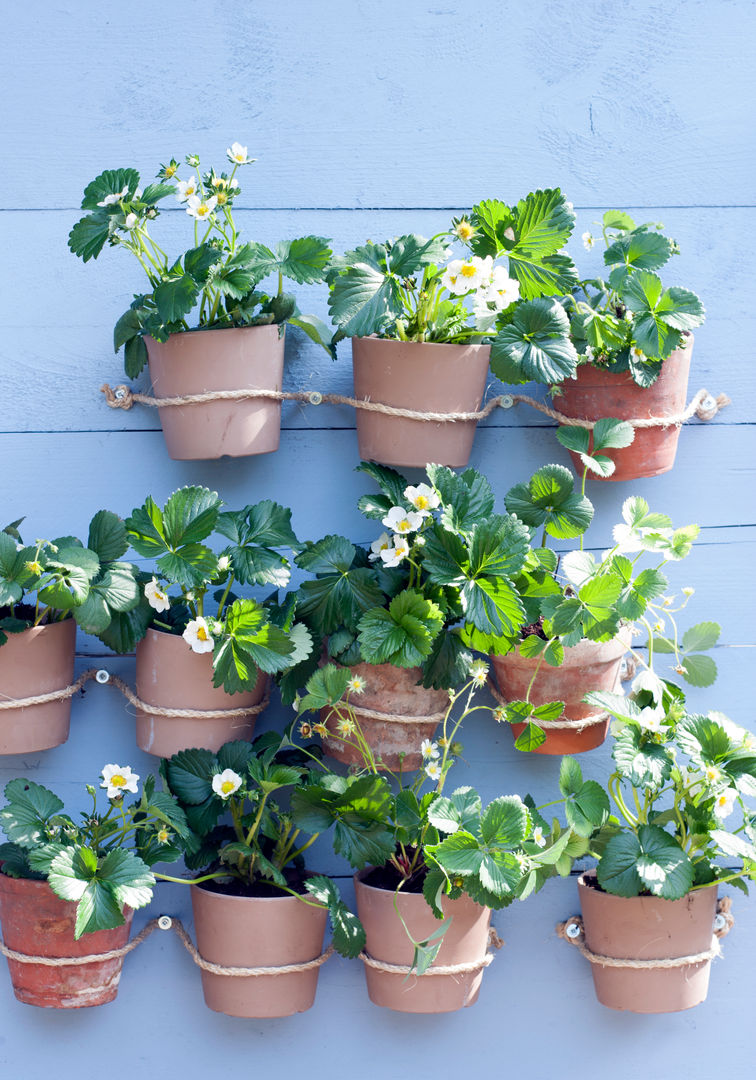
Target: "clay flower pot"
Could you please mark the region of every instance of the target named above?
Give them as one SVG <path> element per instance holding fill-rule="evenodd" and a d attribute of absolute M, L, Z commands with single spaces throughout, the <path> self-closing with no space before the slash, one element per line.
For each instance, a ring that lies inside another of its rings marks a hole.
<path fill-rule="evenodd" d="M 591 886 L 590 881 L 595 882 L 595 871 L 581 876 L 578 885 L 586 946 L 594 953 L 615 958 L 642 960 L 677 958 L 704 953 L 711 947 L 717 901 L 717 885 L 690 892 L 681 899 L 672 901 L 645 896 L 626 898 L 611 895 Z M 591 962 L 595 991 L 600 1003 L 612 1009 L 643 1013 L 663 1013 L 680 1011 L 694 1007 L 706 999 L 711 960 L 696 963 L 674 968 L 635 969 L 604 967 Z"/>
<path fill-rule="evenodd" d="M 448 413 L 479 411 L 488 374 L 490 347 L 483 344 L 457 345 L 370 338 L 352 338 L 352 350 L 355 397 L 409 410 Z M 468 464 L 476 428 L 476 421 L 439 422 L 408 419 L 357 409 L 356 422 L 360 458 L 394 466 L 424 468 L 429 462 L 458 468 Z"/>
<path fill-rule="evenodd" d="M 6 643 L 0 647 L 0 700 L 20 699 L 63 689 L 73 684 L 76 626 L 72 618 L 60 622 L 35 627 L 18 634 L 10 634 Z M 68 739 L 70 725 L 71 697 L 38 705 L 0 710 L 0 754 L 16 754 L 34 752 L 58 746 Z"/>
<path fill-rule="evenodd" d="M 628 373 L 616 373 L 599 369 L 590 364 L 578 367 L 576 379 L 567 379 L 560 386 L 562 393 L 554 398 L 554 407 L 567 416 L 591 420 L 614 418 L 621 420 L 671 416 L 682 412 L 685 408 L 691 357 L 694 337 L 689 333 L 686 348 L 675 350 L 664 362 L 658 379 L 650 388 L 640 388 Z M 668 427 L 636 428 L 634 442 L 626 448 L 602 450 L 601 453 L 612 458 L 617 465 L 612 476 L 598 479 L 622 481 L 655 476 L 671 470 L 675 460 L 680 428 L 673 424 Z M 571 452 L 575 468 L 581 474 L 583 469 L 579 456 Z"/>
<path fill-rule="evenodd" d="M 205 710 L 236 709 L 255 706 L 263 699 L 268 680 L 261 672 L 252 691 L 230 695 L 222 689 L 213 687 L 212 653 L 195 654 L 181 636 L 150 629 L 136 647 L 136 694 L 139 699 L 149 705 L 172 709 Z M 136 708 L 136 729 L 137 745 L 149 753 L 166 758 L 183 749 L 197 747 L 216 751 L 228 740 L 246 740 L 251 738 L 255 727 L 256 713 L 245 716 L 187 718 L 148 713 Z"/>
<path fill-rule="evenodd" d="M 602 744 L 608 733 L 610 718 L 604 718 L 598 707 L 584 703 L 582 699 L 590 691 L 621 693 L 621 662 L 629 647 L 629 639 L 621 634 L 609 642 L 599 643 L 584 639 L 575 646 L 565 649 L 564 663 L 559 667 L 553 667 L 543 660 L 530 693 L 530 700 L 535 706 L 556 700 L 565 702 L 564 720 L 580 720 L 597 717 L 597 722 L 581 728 L 554 728 L 544 723 L 545 740 L 533 753 L 552 755 L 575 754 L 590 750 Z M 506 655 L 490 657 L 502 697 L 508 701 L 525 700 L 530 682 L 540 659 L 524 657 L 515 651 Z M 516 739 L 526 727 L 524 723 L 511 725 Z"/>
<path fill-rule="evenodd" d="M 123 947 L 128 941 L 133 912 L 129 907 L 124 912 L 126 922 L 123 926 L 83 935 L 77 942 L 74 938 L 76 905 L 57 896 L 46 882 L 6 877 L 0 871 L 0 922 L 4 944 L 10 949 L 28 955 L 55 958 L 102 954 Z M 7 959 L 15 997 L 21 1002 L 47 1008 L 79 1008 L 100 1005 L 115 1000 L 123 963 L 123 957 L 74 966 L 47 966 Z"/>
<path fill-rule="evenodd" d="M 155 397 L 165 397 L 198 394 L 215 390 L 264 389 L 281 391 L 284 359 L 284 333 L 278 325 L 259 326 L 183 332 L 171 335 L 164 344 L 146 336 L 150 373 Z M 178 460 L 214 459 L 223 456 L 239 457 L 274 452 L 279 447 L 281 402 L 262 398 L 241 400 L 224 400 L 158 408 L 169 456 Z"/>
<path fill-rule="evenodd" d="M 384 971 L 364 964 L 368 994 L 374 1004 L 406 1013 L 440 1013 L 454 1011 L 474 1004 L 479 994 L 488 942 L 491 912 L 464 895 L 456 899 L 442 898 L 444 917 L 453 916 L 432 967 L 481 963 L 477 970 L 439 975 L 409 975 Z M 413 946 L 396 912 L 394 890 L 375 888 L 363 880 L 372 871 L 368 868 L 354 875 L 358 916 L 366 932 L 365 951 L 369 957 L 388 964 L 409 967 L 413 959 Z M 422 894 L 399 892 L 396 902 L 410 932 L 416 940 L 424 940 L 439 928 L 440 922 L 434 916 Z"/>
<path fill-rule="evenodd" d="M 449 703 L 448 691 L 427 689 L 417 684 L 422 677 L 421 668 L 401 668 L 388 664 L 374 665 L 362 662 L 352 666 L 350 671 L 366 680 L 366 689 L 362 694 L 351 694 L 350 704 L 362 732 L 376 759 L 381 759 L 390 770 L 412 771 L 420 768 L 423 759 L 420 748 L 423 739 L 431 739 Z M 321 713 L 321 719 L 333 734 L 323 737 L 324 744 L 330 756 L 345 764 L 361 765 L 363 760 L 358 750 L 337 736 L 338 716 L 325 708 Z M 402 721 L 373 718 L 360 713 L 362 709 L 401 716 Z"/>
<path fill-rule="evenodd" d="M 191 892 L 198 953 L 209 962 L 230 967 L 274 967 L 307 962 L 321 956 L 327 916 L 326 907 L 314 906 L 291 896 L 260 898 L 226 895 L 192 885 Z M 306 1011 L 313 1005 L 320 966 L 303 971 L 276 975 L 244 976 L 224 975 L 203 971 L 201 975 L 205 1002 L 210 1009 L 233 1016 L 253 1018 L 283 1017 Z"/>

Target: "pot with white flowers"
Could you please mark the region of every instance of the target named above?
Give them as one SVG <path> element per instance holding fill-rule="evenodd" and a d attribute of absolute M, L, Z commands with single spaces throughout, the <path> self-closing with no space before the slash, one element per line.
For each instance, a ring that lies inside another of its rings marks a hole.
<path fill-rule="evenodd" d="M 397 470 L 364 462 L 357 468 L 372 478 L 380 490 L 359 500 L 362 512 L 385 528 L 369 547 L 359 547 L 344 537 L 331 535 L 305 545 L 294 561 L 311 576 L 298 589 L 297 612 L 316 642 L 309 662 L 280 680 L 284 701 L 294 701 L 294 692 L 307 682 L 310 707 L 321 709 L 321 719 L 312 726 L 330 754 L 346 764 L 359 764 L 367 754 L 390 769 L 415 770 L 423 764 L 421 745 L 432 738 L 448 707 L 448 694 L 471 676 L 486 682 L 487 665 L 475 661 L 465 637 L 518 632 L 520 610 L 513 586 L 501 582 L 500 566 L 476 565 L 479 550 L 498 550 L 501 564 L 527 541 L 528 529 L 513 517 L 494 514 L 494 494 L 484 477 L 470 469 L 460 476 L 445 466 L 429 465 L 426 482 L 411 486 Z M 307 679 L 328 661 L 334 677 L 312 690 Z M 341 676 L 347 677 L 348 711 L 341 706 Z"/>
<path fill-rule="evenodd" d="M 424 419 L 358 408 L 356 420 L 360 457 L 393 466 L 424 467 L 429 461 L 460 468 L 468 463 L 476 428 L 476 418 L 447 421 L 447 415 L 476 413 L 480 408 L 488 374 L 491 339 L 506 326 L 513 349 L 545 348 L 555 354 L 571 349 L 568 338 L 569 322 L 557 301 L 542 299 L 568 292 L 577 279 L 569 257 L 558 253 L 571 234 L 575 218 L 559 189 L 533 192 L 511 209 L 496 199 L 476 204 L 470 215 L 452 221 L 450 228 L 428 240 L 412 233 L 378 245 L 370 242 L 335 259 L 327 277 L 330 289 L 329 313 L 338 328 L 333 342 L 351 336 L 355 394 L 357 398 L 400 410 L 430 414 Z M 463 258 L 456 258 L 453 246 L 458 243 L 465 249 Z M 538 245 L 532 243 L 533 231 L 538 232 Z"/>
<path fill-rule="evenodd" d="M 129 547 L 124 524 L 114 513 L 102 510 L 91 521 L 86 545 L 70 535 L 56 540 L 38 539 L 33 545 L 24 545 L 18 532 L 19 520 L 0 531 L 0 697 L 7 706 L 11 702 L 63 692 L 73 683 L 76 627 L 96 635 L 117 652 L 129 652 L 134 643 L 120 638 L 116 627 L 140 602 L 136 567 L 120 560 Z M 48 749 L 66 742 L 70 730 L 71 694 L 23 707 L 6 707 L 0 711 L 0 754 L 22 754 Z"/>
<path fill-rule="evenodd" d="M 70 250 L 85 261 L 98 256 L 106 243 L 131 251 L 148 277 L 147 291 L 137 296 L 114 328 L 114 350 L 124 347 L 126 375 L 136 379 L 148 362 L 154 394 L 160 398 L 228 391 L 270 391 L 273 396 L 210 400 L 158 408 L 169 455 L 175 459 L 201 459 L 270 453 L 279 446 L 281 401 L 274 396 L 282 390 L 285 324 L 295 325 L 330 351 L 328 329 L 316 317 L 300 314 L 293 294 L 283 292 L 284 277 L 305 285 L 322 280 L 331 255 L 327 240 L 313 235 L 279 243 L 272 249 L 258 242 L 241 243 L 232 209 L 241 192 L 236 170 L 252 162 L 245 147 L 235 142 L 227 151 L 229 171 L 202 170 L 198 155 L 186 156 L 187 179 L 178 179 L 179 163 L 174 159 L 160 168 L 155 181 L 141 189 L 136 169 L 106 170 L 86 187 L 81 208 L 90 212 L 75 225 L 69 237 Z M 160 214 L 159 204 L 173 195 L 193 221 L 193 245 L 177 258 L 168 256 L 150 229 Z M 270 296 L 257 287 L 272 275 L 277 277 L 278 291 Z"/>
<path fill-rule="evenodd" d="M 291 511 L 269 500 L 234 511 L 221 511 L 222 501 L 215 492 L 197 486 L 178 489 L 161 510 L 150 497 L 126 521 L 131 546 L 141 555 L 156 559 L 155 574 L 143 573 L 140 607 L 130 616 L 137 625 L 136 672 L 137 714 L 137 744 L 146 751 L 165 758 L 185 747 L 203 747 L 214 750 L 230 739 L 249 739 L 266 700 L 268 677 L 290 667 L 311 650 L 311 638 L 303 626 L 294 624 L 294 600 L 278 606 L 275 592 L 262 603 L 233 591 L 243 586 L 265 585 L 276 589 L 289 582 L 289 562 L 276 548 L 284 545 L 299 546 L 290 524 Z M 219 555 L 206 542 L 225 546 Z M 213 614 L 208 611 L 210 597 L 214 598 Z"/>
<path fill-rule="evenodd" d="M 626 212 L 613 210 L 604 213 L 601 228 L 606 247 L 604 254 L 606 280 L 598 276 L 575 283 L 562 302 L 569 315 L 571 360 L 566 366 L 544 357 L 544 363 L 534 363 L 531 356 L 511 350 L 504 331 L 492 345 L 492 369 L 504 382 L 523 383 L 533 380 L 551 386 L 554 407 L 567 416 L 595 422 L 674 417 L 684 412 L 693 343 L 692 330 L 704 323 L 705 311 L 700 299 L 690 290 L 674 286 L 665 289 L 657 272 L 680 249 L 675 241 L 661 234 L 662 224 L 636 224 Z M 673 420 L 666 426 L 636 427 L 627 424 L 600 448 L 598 431 L 570 425 L 560 428 L 559 439 L 569 449 L 577 469 L 590 459 L 592 472 L 600 479 L 627 480 L 658 475 L 673 468 L 681 426 Z M 591 232 L 583 233 L 584 244 L 589 251 L 596 242 Z"/>

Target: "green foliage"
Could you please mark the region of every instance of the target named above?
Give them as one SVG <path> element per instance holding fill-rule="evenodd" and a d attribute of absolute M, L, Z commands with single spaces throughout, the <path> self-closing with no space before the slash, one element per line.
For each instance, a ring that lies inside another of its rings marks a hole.
<path fill-rule="evenodd" d="M 544 384 L 558 383 L 575 374 L 579 356 L 568 336 L 570 327 L 569 320 L 563 306 L 553 299 L 532 299 L 518 307 L 511 322 L 499 331 L 491 346 L 491 365 L 493 373 L 506 383 L 519 384 L 534 381 Z"/>
<path fill-rule="evenodd" d="M 536 528 L 543 526 L 545 533 L 558 538 L 570 538 L 582 535 L 590 524 L 593 516 L 593 507 L 587 498 L 574 492 L 574 478 L 568 470 L 559 465 L 545 465 L 534 474 L 529 482 L 515 485 L 506 495 L 505 504 L 510 514 L 514 514 L 527 525 Z"/>

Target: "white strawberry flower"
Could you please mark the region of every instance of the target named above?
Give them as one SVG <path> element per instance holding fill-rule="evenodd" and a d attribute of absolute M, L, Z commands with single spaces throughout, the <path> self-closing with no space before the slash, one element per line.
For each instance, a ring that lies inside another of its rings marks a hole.
<path fill-rule="evenodd" d="M 417 531 L 421 527 L 423 520 L 423 515 L 415 511 L 408 511 L 401 507 L 395 506 L 390 509 L 387 514 L 382 520 L 382 524 L 396 533 L 404 535 Z"/>
<path fill-rule="evenodd" d="M 375 561 L 380 558 L 382 552 L 390 550 L 392 546 L 392 542 L 388 532 L 383 532 L 380 537 L 371 543 L 371 553 L 369 556 L 369 561 Z"/>
<path fill-rule="evenodd" d="M 103 200 L 102 200 L 97 203 L 98 207 L 104 207 L 117 204 L 128 195 L 128 184 L 119 192 L 106 195 Z"/>
<path fill-rule="evenodd" d="M 436 781 L 440 780 L 442 773 L 440 765 L 436 761 L 432 761 L 425 765 L 424 770 L 429 779 Z"/>
<path fill-rule="evenodd" d="M 242 783 L 242 777 L 230 768 L 212 777 L 212 790 L 222 799 L 226 800 L 238 790 Z"/>
<path fill-rule="evenodd" d="M 239 188 L 239 183 L 238 179 L 234 177 L 234 178 L 230 179 L 228 183 L 228 188 L 235 190 Z"/>
<path fill-rule="evenodd" d="M 641 710 L 637 720 L 641 727 L 645 730 L 652 733 L 659 733 L 662 729 L 662 722 L 665 716 L 664 708 L 658 706 L 652 707 L 647 707 Z"/>
<path fill-rule="evenodd" d="M 347 688 L 350 692 L 358 694 L 358 695 L 364 693 L 367 685 L 366 679 L 364 677 L 354 673 L 347 683 Z"/>
<path fill-rule="evenodd" d="M 153 576 L 150 582 L 146 583 L 144 587 L 144 594 L 149 604 L 155 611 L 160 612 L 167 611 L 170 607 L 170 600 L 166 593 L 162 590 L 155 576 Z"/>
<path fill-rule="evenodd" d="M 638 362 L 642 362 L 646 360 L 646 356 L 642 350 L 637 346 L 632 346 L 630 350 L 631 356 Z"/>
<path fill-rule="evenodd" d="M 122 767 L 116 764 L 107 764 L 101 772 L 102 780 L 100 787 L 105 788 L 108 799 L 121 799 L 126 791 L 136 795 L 138 789 L 139 775 L 134 773 L 129 766 Z"/>
<path fill-rule="evenodd" d="M 186 181 L 177 180 L 177 186 L 178 190 L 176 194 L 176 198 L 179 203 L 187 202 L 192 196 L 197 196 L 199 189 L 199 181 L 196 177 L 192 177 Z"/>
<path fill-rule="evenodd" d="M 248 158 L 248 148 L 242 145 L 238 142 L 234 142 L 231 147 L 227 148 L 226 152 L 229 160 L 232 164 L 239 165 L 243 165 L 251 163 L 257 159 Z"/>
<path fill-rule="evenodd" d="M 482 300 L 486 305 L 491 304 L 498 313 L 520 298 L 520 285 L 517 280 L 510 278 L 504 266 L 497 266 L 493 268 L 491 279 L 488 283 L 484 282 L 476 300 L 476 307 Z"/>
<path fill-rule="evenodd" d="M 217 205 L 217 197 L 215 196 L 203 201 L 198 196 L 190 196 L 187 201 L 187 214 L 199 220 L 206 220 L 210 218 Z"/>
<path fill-rule="evenodd" d="M 590 251 L 595 244 L 596 240 L 588 230 L 582 234 L 581 238 L 583 243 L 584 248 Z"/>
<path fill-rule="evenodd" d="M 480 687 L 486 684 L 489 669 L 487 664 L 480 660 L 476 660 L 470 665 L 469 674 L 475 686 Z"/>
<path fill-rule="evenodd" d="M 183 632 L 182 637 L 190 646 L 193 652 L 201 654 L 204 653 L 212 652 L 214 645 L 214 641 L 206 621 L 203 617 L 199 617 L 189 622 Z"/>
<path fill-rule="evenodd" d="M 430 516 L 430 512 L 435 509 L 440 505 L 440 499 L 437 493 L 427 484 L 422 483 L 415 486 L 409 485 L 404 491 L 404 496 L 407 500 L 423 518 Z"/>
<path fill-rule="evenodd" d="M 229 569 L 230 564 L 230 560 L 229 556 L 219 556 L 218 563 L 218 572 L 224 572 Z"/>
<path fill-rule="evenodd" d="M 729 788 L 717 795 L 714 802 L 713 812 L 716 817 L 721 820 L 727 817 L 733 812 L 735 800 L 737 796 L 737 790 Z"/>
<path fill-rule="evenodd" d="M 409 545 L 407 541 L 400 537 L 395 537 L 393 547 L 380 551 L 380 556 L 383 563 L 387 568 L 398 566 L 403 559 L 409 556 Z"/>
<path fill-rule="evenodd" d="M 424 739 L 421 744 L 421 753 L 423 758 L 434 760 L 438 758 L 440 754 L 438 743 L 434 742 L 429 739 Z"/>
<path fill-rule="evenodd" d="M 536 826 L 533 831 L 532 836 L 533 841 L 539 848 L 543 848 L 546 844 L 546 840 L 543 834 L 543 830 L 541 826 Z"/>
<path fill-rule="evenodd" d="M 133 229 L 138 223 L 138 215 L 132 212 L 127 215 L 125 219 L 125 227 L 129 229 Z"/>
<path fill-rule="evenodd" d="M 492 256 L 481 258 L 473 255 L 469 261 L 456 259 L 451 261 L 446 268 L 441 279 L 441 285 L 453 295 L 465 295 L 480 288 L 483 282 L 491 279 L 493 264 Z"/>

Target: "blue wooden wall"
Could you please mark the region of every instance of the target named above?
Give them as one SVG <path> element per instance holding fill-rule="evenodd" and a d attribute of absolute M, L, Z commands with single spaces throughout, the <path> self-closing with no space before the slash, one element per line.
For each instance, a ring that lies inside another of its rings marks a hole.
<path fill-rule="evenodd" d="M 716 708 L 753 728 L 751 682 L 753 592 L 745 572 L 756 556 L 752 353 L 756 332 L 750 245 L 755 231 L 753 112 L 756 9 L 751 0 L 583 0 L 477 0 L 343 0 L 104 2 L 100 0 L 42 0 L 7 8 L 2 19 L 0 223 L 3 286 L 0 292 L 0 519 L 26 516 L 25 536 L 83 532 L 93 511 L 103 505 L 125 514 L 150 492 L 160 501 L 182 483 L 200 482 L 217 489 L 231 506 L 271 496 L 293 507 L 295 531 L 304 539 L 339 530 L 362 542 L 374 534 L 354 506 L 361 490 L 351 409 L 285 405 L 281 449 L 275 456 L 196 464 L 168 461 L 153 411 L 110 412 L 97 388 L 123 378 L 110 344 L 112 325 L 141 283 L 125 253 L 106 251 L 97 264 L 82 265 L 65 248 L 85 183 L 103 169 L 135 165 L 148 179 L 161 161 L 190 152 L 220 164 L 229 142 L 239 139 L 260 162 L 244 172 L 241 223 L 247 237 L 267 242 L 312 231 L 332 238 L 335 250 L 412 230 L 431 234 L 480 197 L 515 199 L 537 186 L 562 185 L 578 210 L 577 238 L 608 208 L 629 208 L 639 220 L 662 220 L 683 248 L 668 274 L 703 297 L 709 318 L 696 337 L 691 389 L 729 392 L 734 404 L 709 425 L 693 422 L 683 430 L 675 472 L 631 485 L 593 485 L 595 546 L 605 545 L 623 498 L 638 492 L 680 524 L 698 520 L 702 539 L 672 581 L 697 587 L 690 615 L 722 622 L 718 685 L 689 695 L 695 708 Z M 394 1015 L 367 1002 L 360 963 L 336 959 L 324 967 L 313 1011 L 284 1021 L 239 1021 L 209 1012 L 203 1004 L 198 973 L 174 937 L 154 937 L 127 960 L 117 1003 L 74 1013 L 36 1010 L 14 1001 L 6 970 L 0 968 L 0 1062 L 6 1075 L 71 1077 L 115 1068 L 137 1078 L 165 1068 L 190 1080 L 217 1071 L 378 1078 L 489 1070 L 545 1078 L 609 1073 L 618 1080 L 708 1077 L 726 1070 L 748 1076 L 756 951 L 755 906 L 738 894 L 735 928 L 713 970 L 709 1003 L 691 1012 L 659 1018 L 616 1014 L 595 1004 L 588 964 L 554 937 L 554 924 L 576 910 L 575 882 L 568 878 L 495 917 L 506 947 L 486 974 L 478 1005 L 445 1018 Z M 144 776 L 155 762 L 133 748 L 133 721 L 116 693 L 95 686 L 75 705 L 71 740 L 57 751 L 0 760 L 0 783 L 22 774 L 53 787 L 72 803 L 107 761 L 128 762 Z M 491 418 L 478 433 L 473 458 L 500 494 L 545 461 L 569 462 L 538 413 L 521 406 Z M 479 785 L 485 797 L 515 791 L 544 795 L 554 787 L 558 761 L 515 754 L 509 733 L 480 720 L 469 725 L 456 782 Z M 349 346 L 343 344 L 336 364 L 292 331 L 285 386 L 350 392 Z M 152 908 L 189 919 L 189 894 L 180 886 L 162 885 Z M 165 239 L 178 247 L 187 222 L 180 210 L 163 218 Z M 609 752 L 601 748 L 582 760 L 586 775 L 607 775 Z M 303 289 L 300 307 L 326 316 L 323 289 Z M 80 638 L 78 671 L 103 654 L 96 641 Z M 313 863 L 349 879 L 345 868 L 320 844 Z M 101 659 L 113 671 L 133 681 L 133 658 Z M 599 253 L 586 257 L 577 239 L 569 245 L 582 267 L 599 266 Z M 281 706 L 270 708 L 262 727 L 281 723 Z"/>

